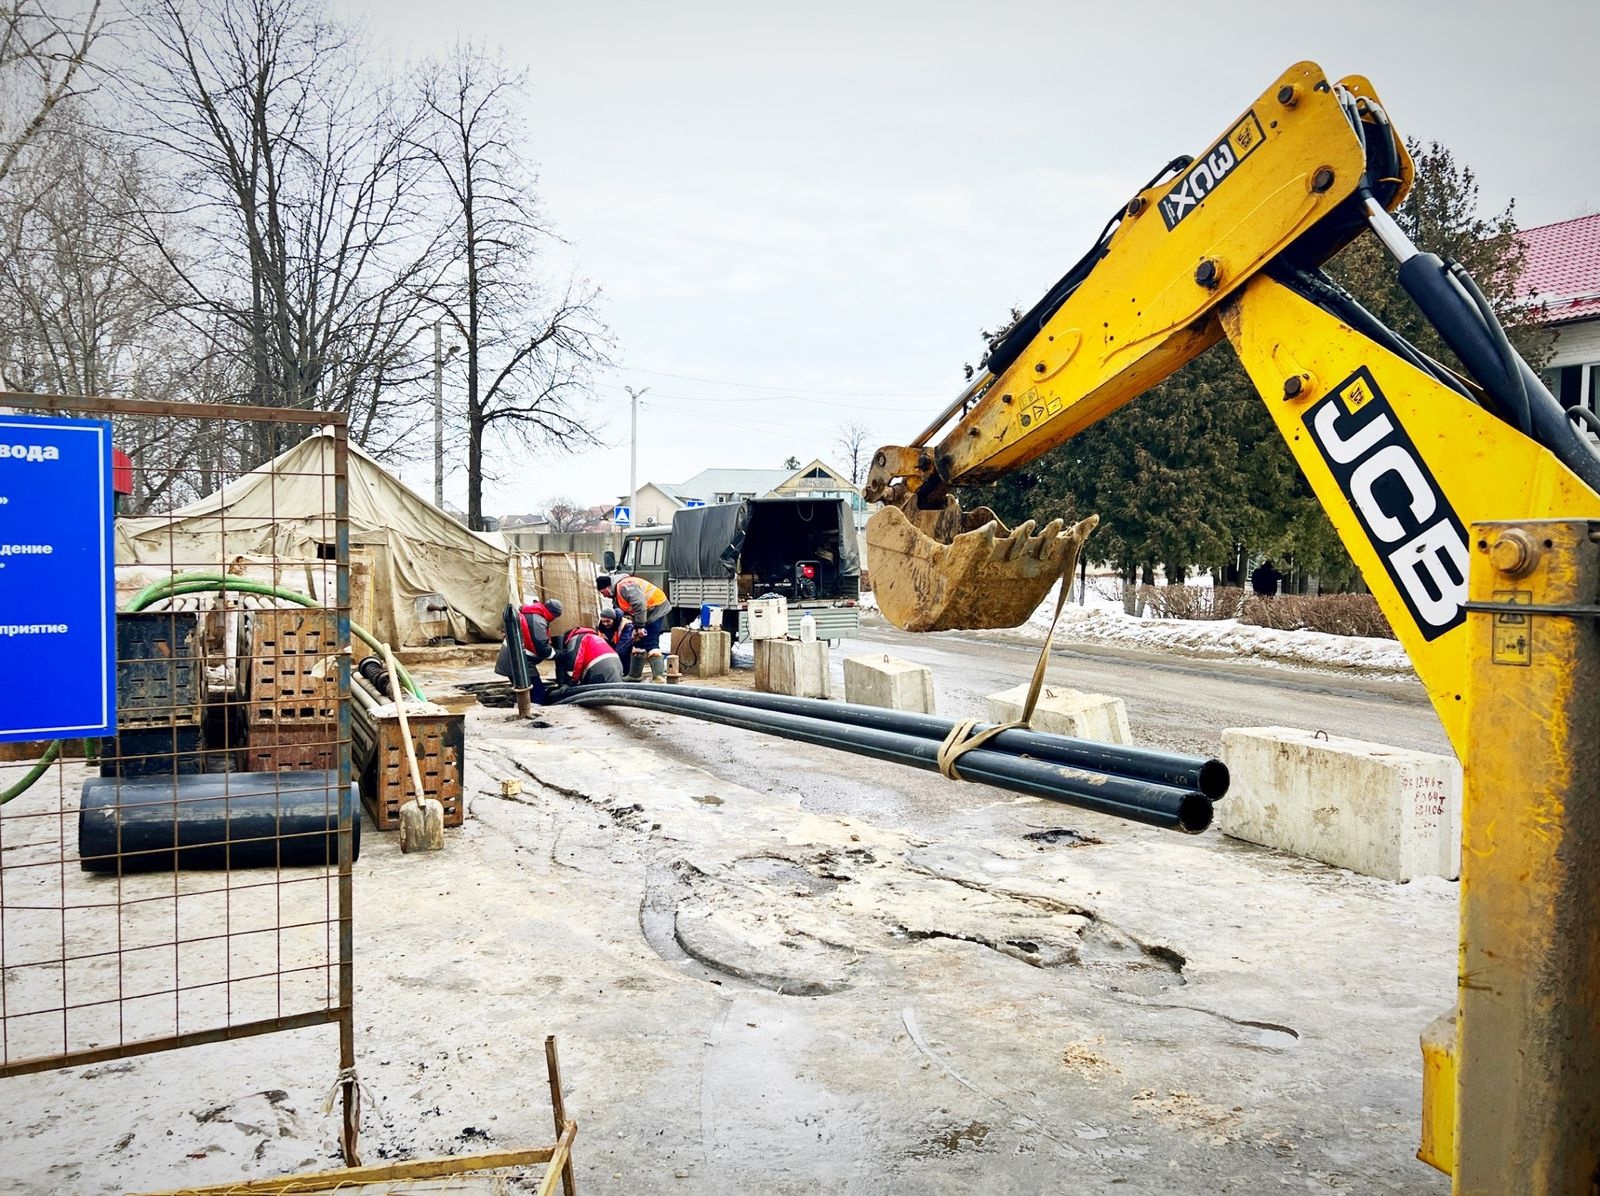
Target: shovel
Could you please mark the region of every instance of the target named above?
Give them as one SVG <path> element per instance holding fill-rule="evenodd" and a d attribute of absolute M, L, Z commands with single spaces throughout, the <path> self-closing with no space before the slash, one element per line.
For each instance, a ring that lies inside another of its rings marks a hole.
<path fill-rule="evenodd" d="M 385 664 L 389 674 L 409 772 L 416 795 L 399 808 L 400 843 L 403 854 L 414 850 L 441 851 L 444 846 L 444 813 L 442 803 L 425 795 L 405 708 L 406 695 L 389 645 L 385 642 L 382 647 Z"/>

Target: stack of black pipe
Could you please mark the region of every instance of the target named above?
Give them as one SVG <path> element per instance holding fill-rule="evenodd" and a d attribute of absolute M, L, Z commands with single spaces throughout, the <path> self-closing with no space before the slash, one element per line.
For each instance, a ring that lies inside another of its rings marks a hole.
<path fill-rule="evenodd" d="M 1227 793 L 1227 767 L 1219 760 L 1079 739 L 1023 729 L 1009 729 L 960 756 L 953 769 L 964 779 L 1186 833 L 1201 833 L 1212 823 L 1212 803 Z M 562 696 L 561 704 L 592 706 L 622 705 L 683 715 L 937 771 L 940 747 L 956 720 L 871 706 L 704 687 L 661 688 L 624 683 L 581 687 Z"/>

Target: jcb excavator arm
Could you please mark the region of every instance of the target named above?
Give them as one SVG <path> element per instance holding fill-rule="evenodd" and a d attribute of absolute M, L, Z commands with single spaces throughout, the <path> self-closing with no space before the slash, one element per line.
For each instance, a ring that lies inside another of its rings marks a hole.
<path fill-rule="evenodd" d="M 1005 529 L 987 510 L 964 515 L 947 490 L 1027 464 L 1160 381 L 1225 335 L 1412 660 L 1465 767 L 1459 1006 L 1425 1035 L 1423 1159 L 1453 1174 L 1455 1193 L 1591 1193 L 1600 1181 L 1600 891 L 1591 871 L 1600 834 L 1600 724 L 1591 697 L 1600 680 L 1600 456 L 1547 390 L 1511 347 L 1482 294 L 1459 267 L 1416 250 L 1388 215 L 1411 183 L 1411 165 L 1374 92 L 1359 76 L 1330 83 L 1313 63 L 1297 64 L 1176 177 L 1141 189 L 1090 253 L 991 350 L 987 370 L 912 445 L 878 450 L 865 496 L 888 503 L 868 523 L 871 577 L 884 615 L 908 630 L 1017 625 L 1036 607 L 1092 526 Z M 1317 269 L 1335 251 L 1369 225 L 1397 261 L 1400 281 L 1471 375 L 1449 372 L 1381 325 Z"/>
<path fill-rule="evenodd" d="M 885 616 L 909 630 L 1015 626 L 1035 608 L 1094 524 L 1065 528 L 1055 522 L 1036 535 L 1030 523 L 1010 532 L 986 509 L 964 514 L 948 492 L 953 485 L 991 480 L 1042 455 L 1151 387 L 1222 338 L 1216 312 L 1252 277 L 1280 257 L 1316 265 L 1359 232 L 1364 224 L 1358 192 L 1376 173 L 1376 192 L 1389 205 L 1399 202 L 1411 180 L 1412 164 L 1363 79 L 1350 78 L 1335 88 L 1313 63 L 1292 67 L 1197 158 L 1174 160 L 1175 178 L 1153 180 L 1116 213 L 1090 251 L 991 349 L 984 372 L 909 447 L 884 447 L 875 454 L 863 494 L 890 505 L 868 525 L 875 587 Z M 936 445 L 930 443 L 951 418 L 961 419 Z"/>
<path fill-rule="evenodd" d="M 1365 146 L 1351 123 L 1346 95 L 1370 95 L 1364 79 L 1345 79 L 1336 90 L 1313 63 L 1292 67 L 1233 123 L 1218 141 L 1165 182 L 1156 182 L 1137 193 L 1113 219 L 1114 227 L 991 351 L 984 372 L 956 403 L 965 409 L 959 423 L 929 452 L 923 446 L 957 410 L 949 410 L 908 449 L 885 448 L 875 457 L 866 488 L 869 499 L 892 501 L 914 491 L 925 509 L 940 503 L 950 486 L 991 480 L 1035 459 L 1153 386 L 1221 338 L 1215 312 L 1255 274 L 1293 247 L 1304 264 L 1317 266 L 1365 227 L 1354 195 L 1369 171 Z M 1399 202 L 1411 180 L 1411 162 L 1375 106 L 1361 120 L 1371 122 L 1388 172 L 1379 190 L 1391 206 Z"/>

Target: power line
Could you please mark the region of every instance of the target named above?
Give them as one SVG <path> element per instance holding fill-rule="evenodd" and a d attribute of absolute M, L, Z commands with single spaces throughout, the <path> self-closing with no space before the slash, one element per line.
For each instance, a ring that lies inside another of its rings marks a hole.
<path fill-rule="evenodd" d="M 888 393 L 877 391 L 835 390 L 786 387 L 714 379 L 628 367 L 627 372 L 743 389 L 777 391 L 799 394 L 829 395 L 842 397 L 893 398 L 922 399 L 943 397 L 942 392 Z"/>
<path fill-rule="evenodd" d="M 766 395 L 751 395 L 731 397 L 716 397 L 655 392 L 657 399 L 671 399 L 699 403 L 726 404 L 750 404 L 776 401 L 859 410 L 862 406 L 861 402 L 832 401 L 810 397 L 803 392 L 789 392 Z M 919 404 L 914 407 L 894 408 L 895 413 L 909 413 L 926 410 L 926 405 Z M 597 383 L 601 387 L 616 390 L 626 390 L 623 386 L 613 383 Z"/>

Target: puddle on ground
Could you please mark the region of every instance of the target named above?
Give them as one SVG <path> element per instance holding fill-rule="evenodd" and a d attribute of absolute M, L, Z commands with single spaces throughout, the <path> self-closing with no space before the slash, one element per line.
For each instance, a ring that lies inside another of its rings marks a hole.
<path fill-rule="evenodd" d="M 1069 847 L 1100 845 L 1103 841 L 1094 835 L 1063 827 L 1054 827 L 1026 833 L 1022 836 L 1024 840 L 1040 844 L 1041 848 L 1046 845 L 1063 845 Z"/>
<path fill-rule="evenodd" d="M 951 1155 L 981 1149 L 991 1130 L 987 1124 L 973 1120 L 965 1125 L 953 1125 L 937 1130 L 909 1152 L 912 1157 L 926 1158 Z"/>

